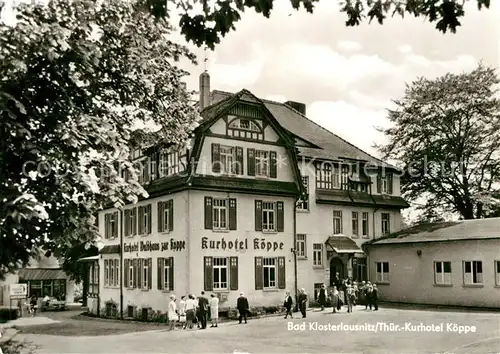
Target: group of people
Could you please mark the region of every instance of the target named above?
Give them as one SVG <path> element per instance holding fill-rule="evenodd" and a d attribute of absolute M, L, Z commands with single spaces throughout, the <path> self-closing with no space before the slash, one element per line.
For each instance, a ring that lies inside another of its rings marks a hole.
<path fill-rule="evenodd" d="M 177 323 L 181 323 L 182 329 L 192 329 L 196 323 L 198 329 L 206 329 L 208 320 L 210 319 L 212 328 L 218 327 L 219 311 L 219 299 L 216 294 L 211 294 L 209 299 L 205 296 L 205 292 L 201 291 L 201 296 L 197 297 L 193 294 L 183 296 L 177 305 L 176 295 L 171 295 L 167 313 L 171 330 L 175 329 Z M 237 303 L 237 307 L 239 314 L 239 324 L 244 320 L 247 324 L 247 316 L 249 312 L 249 304 L 247 299 L 241 291 Z"/>
<path fill-rule="evenodd" d="M 324 283 L 318 293 L 318 300 L 322 310 L 323 310 L 329 297 L 334 313 L 342 309 L 343 304 L 347 306 L 347 310 L 350 314 L 356 304 L 365 305 L 365 309 L 378 310 L 378 290 L 377 286 L 369 281 L 367 282 L 363 281 L 359 284 L 348 277 L 341 280 L 338 273 L 336 273 L 331 290 L 328 292 Z"/>

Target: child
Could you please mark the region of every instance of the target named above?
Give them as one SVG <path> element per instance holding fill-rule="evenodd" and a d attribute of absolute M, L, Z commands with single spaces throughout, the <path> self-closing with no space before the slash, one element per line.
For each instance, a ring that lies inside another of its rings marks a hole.
<path fill-rule="evenodd" d="M 353 303 L 354 303 L 356 298 L 355 294 L 354 289 L 351 285 L 348 285 L 347 288 L 347 299 L 348 313 L 352 313 L 353 307 Z"/>

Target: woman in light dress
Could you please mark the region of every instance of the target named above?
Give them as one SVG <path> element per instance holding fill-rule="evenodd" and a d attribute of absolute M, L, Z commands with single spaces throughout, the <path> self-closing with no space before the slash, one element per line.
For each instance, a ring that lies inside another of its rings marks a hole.
<path fill-rule="evenodd" d="M 194 296 L 192 295 L 188 295 L 188 299 L 186 301 L 185 308 L 187 324 L 186 322 L 186 328 L 192 329 L 193 327 L 193 323 L 195 319 L 196 304 L 195 303 Z"/>
<path fill-rule="evenodd" d="M 179 317 L 179 321 L 182 326 L 182 330 L 186 328 L 186 320 L 187 322 L 186 313 L 186 300 L 185 302 L 186 296 L 182 296 L 179 305 L 179 312 L 178 310 Z"/>
<path fill-rule="evenodd" d="M 339 302 L 340 298 L 339 296 L 339 292 L 336 286 L 333 286 L 332 292 L 331 293 L 332 305 L 333 309 L 333 313 L 336 313 L 337 309 L 339 309 Z"/>
<path fill-rule="evenodd" d="M 171 295 L 170 297 L 170 301 L 168 307 L 168 318 L 171 330 L 174 330 L 175 328 L 176 321 L 178 317 L 176 301 L 175 295 Z"/>
<path fill-rule="evenodd" d="M 210 304 L 211 320 L 212 323 L 211 327 L 218 327 L 219 306 L 219 301 L 218 297 L 214 294 L 211 294 Z"/>

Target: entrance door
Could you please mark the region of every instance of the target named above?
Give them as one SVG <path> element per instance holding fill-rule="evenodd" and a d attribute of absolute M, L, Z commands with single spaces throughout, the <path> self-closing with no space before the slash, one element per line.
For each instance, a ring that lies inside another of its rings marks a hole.
<path fill-rule="evenodd" d="M 339 279 L 343 279 L 344 277 L 344 265 L 342 261 L 339 257 L 335 257 L 330 260 L 330 286 L 333 286 L 334 284 L 335 277 L 336 273 L 339 273 Z"/>

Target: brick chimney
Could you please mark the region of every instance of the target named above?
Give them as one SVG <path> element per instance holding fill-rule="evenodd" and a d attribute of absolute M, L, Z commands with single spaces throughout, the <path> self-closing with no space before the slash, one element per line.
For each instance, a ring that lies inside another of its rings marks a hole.
<path fill-rule="evenodd" d="M 210 102 L 210 77 L 208 73 L 209 72 L 204 71 L 200 76 L 199 81 L 199 89 L 200 99 L 199 101 L 200 111 L 209 106 Z"/>
<path fill-rule="evenodd" d="M 301 113 L 301 114 L 306 115 L 306 105 L 303 103 L 292 101 L 288 101 L 284 103 L 284 104 L 296 110 Z"/>

